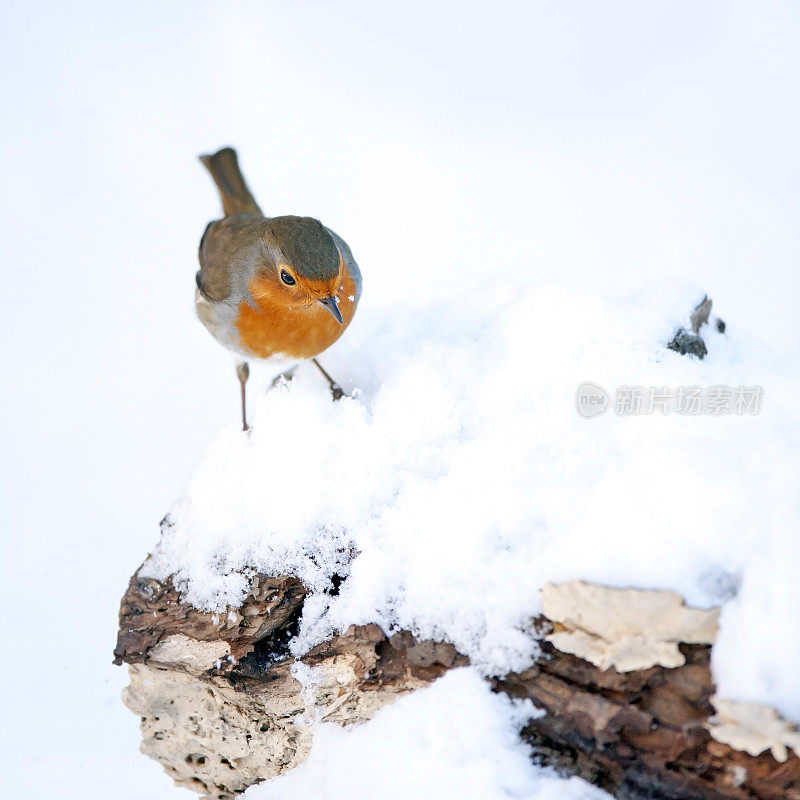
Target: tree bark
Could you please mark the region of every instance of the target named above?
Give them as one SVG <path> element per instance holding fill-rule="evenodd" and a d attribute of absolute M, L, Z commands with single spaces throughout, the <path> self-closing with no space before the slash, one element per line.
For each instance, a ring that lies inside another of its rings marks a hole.
<path fill-rule="evenodd" d="M 495 689 L 519 698 L 528 698 L 546 714 L 528 722 L 521 735 L 531 745 L 533 759 L 567 774 L 578 775 L 623 800 L 740 800 L 758 798 L 766 800 L 800 800 L 800 759 L 793 752 L 780 764 L 768 751 L 754 757 L 714 740 L 705 726 L 714 711 L 709 698 L 715 693 L 709 666 L 710 645 L 679 645 L 687 663 L 676 668 L 657 667 L 620 674 L 613 667 L 603 671 L 576 656 L 561 652 L 545 642 L 536 665 L 522 674 L 512 674 L 494 682 Z"/>

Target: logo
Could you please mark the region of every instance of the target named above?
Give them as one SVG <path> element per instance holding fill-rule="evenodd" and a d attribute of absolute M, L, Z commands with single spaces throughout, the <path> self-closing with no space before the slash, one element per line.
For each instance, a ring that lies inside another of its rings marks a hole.
<path fill-rule="evenodd" d="M 609 396 L 604 389 L 596 384 L 590 382 L 586 382 L 579 385 L 576 394 L 576 406 L 579 414 L 585 418 L 591 418 L 599 415 L 605 412 L 608 408 L 610 404 L 610 400 Z"/>

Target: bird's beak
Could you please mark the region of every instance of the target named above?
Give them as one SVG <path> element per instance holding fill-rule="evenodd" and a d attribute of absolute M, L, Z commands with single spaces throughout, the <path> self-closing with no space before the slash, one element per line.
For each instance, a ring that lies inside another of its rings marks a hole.
<path fill-rule="evenodd" d="M 317 301 L 341 324 L 343 324 L 343 318 L 339 310 L 336 296 L 325 297 Z"/>

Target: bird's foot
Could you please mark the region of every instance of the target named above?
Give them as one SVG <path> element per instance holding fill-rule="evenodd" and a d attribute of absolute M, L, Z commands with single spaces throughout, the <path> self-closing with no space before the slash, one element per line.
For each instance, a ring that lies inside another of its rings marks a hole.
<path fill-rule="evenodd" d="M 334 401 L 337 401 L 348 395 L 337 383 L 333 382 L 330 385 L 330 390 Z"/>
<path fill-rule="evenodd" d="M 295 366 L 286 371 L 281 373 L 274 378 L 271 383 L 268 391 L 273 389 L 279 385 L 291 382 L 294 378 L 297 367 Z"/>
<path fill-rule="evenodd" d="M 335 402 L 345 397 L 350 397 L 343 389 L 327 372 L 315 358 L 311 358 L 312 361 L 317 367 L 328 382 L 332 397 Z"/>

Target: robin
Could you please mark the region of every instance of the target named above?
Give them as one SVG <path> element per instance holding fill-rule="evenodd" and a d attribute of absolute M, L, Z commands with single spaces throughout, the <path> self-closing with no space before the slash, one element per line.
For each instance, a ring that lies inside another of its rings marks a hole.
<path fill-rule="evenodd" d="M 277 364 L 311 359 L 329 383 L 335 400 L 345 393 L 314 357 L 332 345 L 352 321 L 360 298 L 362 283 L 360 270 L 346 242 L 315 218 L 295 216 L 265 217 L 244 180 L 234 148 L 227 147 L 214 154 L 199 157 L 218 187 L 225 217 L 209 223 L 200 241 L 195 301 L 198 316 L 217 341 L 241 358 L 235 369 L 240 383 L 243 430 L 247 431 L 245 387 L 249 374 L 249 359 L 259 359 Z"/>

